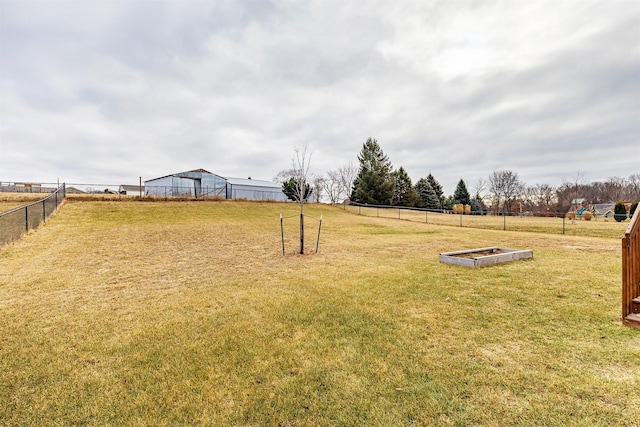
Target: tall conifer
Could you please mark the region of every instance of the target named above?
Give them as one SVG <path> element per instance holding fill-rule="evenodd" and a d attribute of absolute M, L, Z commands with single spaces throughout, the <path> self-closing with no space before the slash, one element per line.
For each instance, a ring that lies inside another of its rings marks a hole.
<path fill-rule="evenodd" d="M 391 163 L 375 139 L 369 138 L 364 144 L 358 158 L 360 163 L 359 172 L 354 184 L 351 199 L 356 202 L 360 203 L 384 205 L 390 204 L 393 195 L 394 183 L 391 176 L 392 172 L 392 167 Z"/>

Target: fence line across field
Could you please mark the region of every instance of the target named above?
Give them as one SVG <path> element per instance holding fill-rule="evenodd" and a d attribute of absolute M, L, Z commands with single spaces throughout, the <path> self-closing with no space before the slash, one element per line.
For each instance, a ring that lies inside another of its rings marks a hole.
<path fill-rule="evenodd" d="M 557 212 L 531 213 L 495 213 L 491 212 L 473 213 L 455 213 L 445 210 L 383 205 L 373 205 L 353 203 L 342 205 L 342 209 L 365 216 L 400 219 L 437 225 L 442 225 L 496 230 L 529 231 L 548 231 L 549 227 L 542 220 L 558 221 L 555 228 L 559 234 L 567 234 L 567 218 L 565 213 Z M 573 225 L 577 224 L 575 220 L 568 220 Z M 593 223 L 599 220 L 594 218 Z"/>
<path fill-rule="evenodd" d="M 59 188 L 55 189 L 50 195 L 38 201 L 23 205 L 0 214 L 0 247 L 16 241 L 24 234 L 36 228 L 55 212 L 66 196 L 66 187 L 63 183 Z"/>

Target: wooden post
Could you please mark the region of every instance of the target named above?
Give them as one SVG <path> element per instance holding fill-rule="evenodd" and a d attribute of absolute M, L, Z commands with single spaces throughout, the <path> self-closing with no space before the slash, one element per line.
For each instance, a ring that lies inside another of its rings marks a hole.
<path fill-rule="evenodd" d="M 283 217 L 281 213 L 280 216 L 281 233 L 282 245 L 282 251 L 284 257 L 285 255 L 285 245 L 284 240 L 283 221 Z"/>
<path fill-rule="evenodd" d="M 304 254 L 304 226 L 303 213 L 301 213 L 300 216 L 300 254 Z"/>
<path fill-rule="evenodd" d="M 316 254 L 318 253 L 319 241 L 321 231 L 322 221 L 322 214 L 320 217 L 319 224 L 317 240 L 316 247 Z"/>

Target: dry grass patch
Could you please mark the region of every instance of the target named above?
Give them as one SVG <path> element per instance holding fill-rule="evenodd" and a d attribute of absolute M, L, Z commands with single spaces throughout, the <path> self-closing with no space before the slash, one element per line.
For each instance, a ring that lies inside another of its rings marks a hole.
<path fill-rule="evenodd" d="M 619 239 L 521 233 L 438 226 L 354 215 L 335 208 L 308 205 L 307 215 L 324 219 L 319 254 L 303 256 L 293 255 L 298 247 L 295 205 L 230 202 L 203 203 L 81 202 L 70 201 L 43 227 L 0 252 L 0 319 L 0 370 L 0 419 L 5 424 L 165 425 L 515 425 L 520 424 L 629 425 L 640 416 L 640 335 L 619 323 Z M 534 250 L 534 259 L 479 270 L 438 263 L 439 252 L 493 245 Z M 294 217 L 285 221 L 286 257 L 282 257 L 279 214 Z"/>
<path fill-rule="evenodd" d="M 408 221 L 456 227 L 473 228 L 502 231 L 535 232 L 549 234 L 560 234 L 591 237 L 618 238 L 623 235 L 628 225 L 628 221 L 618 223 L 612 219 L 604 218 L 597 218 L 592 221 L 577 221 L 573 223 L 569 220 L 561 218 L 522 216 L 466 215 L 457 215 L 392 208 L 360 207 L 355 206 L 347 206 L 343 209 L 365 216 L 394 219 L 400 219 Z"/>
<path fill-rule="evenodd" d="M 20 206 L 38 201 L 43 199 L 49 195 L 48 193 L 8 193 L 0 192 L 0 213 L 13 209 Z"/>

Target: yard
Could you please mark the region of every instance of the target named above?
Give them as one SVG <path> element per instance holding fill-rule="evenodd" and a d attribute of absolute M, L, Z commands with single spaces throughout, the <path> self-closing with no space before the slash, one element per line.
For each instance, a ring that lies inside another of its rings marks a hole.
<path fill-rule="evenodd" d="M 376 425 L 536 425 L 633 426 L 640 421 L 640 331 L 620 326 L 620 234 L 594 233 L 600 237 L 465 228 L 359 215 L 335 207 L 307 205 L 307 255 L 295 255 L 298 243 L 297 205 L 284 203 L 83 201 L 69 199 L 46 224 L 0 252 L 0 425 Z M 477 269 L 438 263 L 438 253 L 487 246 L 534 250 L 534 259 Z M 282 255 L 279 215 L 285 216 L 286 257 Z M 314 253 L 318 221 L 323 216 L 319 254 Z"/>

